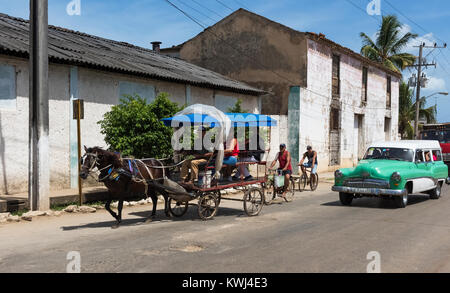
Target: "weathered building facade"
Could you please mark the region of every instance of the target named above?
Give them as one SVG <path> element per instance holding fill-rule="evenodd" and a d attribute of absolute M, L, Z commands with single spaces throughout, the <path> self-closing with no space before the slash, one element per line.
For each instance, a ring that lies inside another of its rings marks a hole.
<path fill-rule="evenodd" d="M 85 118 L 81 121 L 82 145 L 106 147 L 98 123 L 112 106 L 119 103 L 119 99 L 125 94 L 133 95 L 137 94 L 151 102 L 161 92 L 167 92 L 171 100 L 181 105 L 199 103 L 215 106 L 225 111 L 229 107 L 233 106 L 237 100 L 241 98 L 243 107 L 255 113 L 259 112 L 259 97 L 263 91 L 181 60 L 161 55 L 150 50 L 61 28 L 49 26 L 49 111 L 50 177 L 52 189 L 73 188 L 77 186 L 77 155 L 76 124 L 72 116 L 72 100 L 79 98 L 85 101 Z M 0 194 L 10 194 L 27 191 L 28 172 L 29 78 L 28 45 L 28 21 L 0 14 Z"/>
<path fill-rule="evenodd" d="M 339 167 L 351 166 L 363 155 L 366 145 L 377 140 L 396 140 L 398 129 L 398 102 L 400 73 L 393 71 L 325 38 L 322 34 L 300 32 L 243 9 L 240 9 L 186 42 L 177 46 L 161 50 L 162 53 L 180 58 L 265 90 L 270 93 L 262 98 L 261 110 L 263 114 L 288 115 L 288 132 L 286 140 L 295 160 L 299 160 L 307 145 L 312 145 L 319 153 L 319 171 L 333 170 Z"/>

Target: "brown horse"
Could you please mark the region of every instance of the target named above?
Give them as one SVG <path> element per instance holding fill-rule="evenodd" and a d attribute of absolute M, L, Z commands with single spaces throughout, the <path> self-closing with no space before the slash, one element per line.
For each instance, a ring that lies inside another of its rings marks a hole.
<path fill-rule="evenodd" d="M 168 206 L 168 196 L 164 189 L 156 187 L 147 183 L 153 180 L 156 182 L 161 182 L 164 175 L 165 169 L 161 168 L 162 164 L 156 159 L 135 160 L 129 159 L 122 159 L 119 154 L 103 150 L 99 147 L 88 148 L 84 147 L 86 152 L 82 160 L 82 165 L 80 175 L 81 179 L 86 179 L 92 171 L 96 168 L 100 173 L 98 177 L 99 182 L 103 182 L 109 191 L 109 197 L 105 205 L 105 209 L 118 221 L 112 228 L 118 228 L 122 220 L 122 211 L 124 199 L 129 198 L 140 198 L 150 196 L 153 204 L 152 214 L 144 223 L 151 222 L 156 213 L 157 201 L 157 193 L 163 195 L 165 202 L 165 212 L 166 216 L 170 217 Z M 119 199 L 117 214 L 111 210 L 110 205 L 113 199 Z M 150 168 L 156 166 L 160 168 Z"/>

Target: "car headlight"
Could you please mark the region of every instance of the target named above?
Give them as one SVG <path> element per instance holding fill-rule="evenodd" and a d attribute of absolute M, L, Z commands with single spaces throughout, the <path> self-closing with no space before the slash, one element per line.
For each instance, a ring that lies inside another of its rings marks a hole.
<path fill-rule="evenodd" d="M 335 171 L 335 178 L 342 178 L 343 176 L 342 170 L 341 172 L 339 169 Z"/>
<path fill-rule="evenodd" d="M 398 172 L 394 172 L 391 177 L 393 181 L 397 182 L 401 181 L 401 176 Z"/>

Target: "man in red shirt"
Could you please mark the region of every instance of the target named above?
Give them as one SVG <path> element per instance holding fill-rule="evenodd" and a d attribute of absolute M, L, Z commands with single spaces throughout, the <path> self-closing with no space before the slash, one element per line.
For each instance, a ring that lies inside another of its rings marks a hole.
<path fill-rule="evenodd" d="M 278 171 L 281 171 L 282 175 L 284 175 L 284 180 L 285 178 L 282 197 L 287 201 L 286 197 L 285 197 L 287 189 L 288 186 L 290 181 L 289 180 L 292 173 L 291 157 L 290 153 L 286 149 L 286 145 L 281 143 L 280 147 L 280 151 L 277 155 L 275 159 L 272 163 L 270 169 L 272 169 L 275 165 L 277 161 L 279 162 L 279 166 Z"/>

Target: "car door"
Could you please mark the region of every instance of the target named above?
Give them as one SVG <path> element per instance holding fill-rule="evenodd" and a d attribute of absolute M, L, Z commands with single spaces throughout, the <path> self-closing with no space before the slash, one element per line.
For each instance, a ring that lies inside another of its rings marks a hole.
<path fill-rule="evenodd" d="M 448 173 L 446 166 L 443 161 L 442 154 L 441 150 L 436 149 L 432 151 L 433 163 L 431 167 L 431 172 L 434 178 L 437 179 L 443 179 L 447 177 L 447 173 Z"/>
<path fill-rule="evenodd" d="M 433 189 L 435 186 L 435 182 L 431 172 L 432 164 L 434 162 L 427 162 L 425 158 L 425 152 L 429 150 L 418 149 L 420 150 L 416 150 L 415 160 L 416 168 L 416 173 L 413 177 L 412 182 L 413 180 L 413 193 L 419 193 Z"/>

